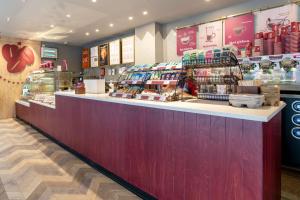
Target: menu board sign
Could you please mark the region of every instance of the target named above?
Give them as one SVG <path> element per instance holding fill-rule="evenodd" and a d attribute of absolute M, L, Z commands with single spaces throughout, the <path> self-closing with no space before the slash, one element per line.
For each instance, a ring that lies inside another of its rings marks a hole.
<path fill-rule="evenodd" d="M 109 65 L 109 44 L 107 43 L 105 44 L 103 44 L 99 46 L 99 58 L 100 56 L 99 60 L 100 66 L 105 66 Z"/>
<path fill-rule="evenodd" d="M 179 29 L 177 31 L 177 54 L 178 56 L 182 56 L 184 51 L 192 50 L 197 48 L 197 32 L 198 28 L 196 27 L 187 27 L 189 28 L 185 28 Z"/>
<path fill-rule="evenodd" d="M 82 51 L 82 68 L 86 69 L 90 67 L 90 49 L 86 48 L 85 47 Z"/>
<path fill-rule="evenodd" d="M 98 56 L 99 58 L 98 53 L 98 46 L 94 46 L 96 47 L 92 47 L 90 50 L 91 62 L 91 67 L 98 67 L 99 65 L 99 61 Z"/>
<path fill-rule="evenodd" d="M 252 42 L 253 42 L 254 38 L 254 15 L 251 13 L 243 15 L 226 19 L 225 24 L 225 44 L 232 44 L 236 46 L 240 49 L 245 47 L 247 43 Z"/>
<path fill-rule="evenodd" d="M 110 53 L 109 52 L 110 58 L 110 65 L 116 65 L 121 64 L 120 47 L 120 41 L 119 39 L 114 41 L 113 41 L 109 43 L 109 51 Z"/>
<path fill-rule="evenodd" d="M 134 61 L 134 44 L 135 46 L 134 40 L 134 36 L 130 36 L 132 37 L 127 37 L 122 39 L 122 63 L 133 63 Z"/>
<path fill-rule="evenodd" d="M 223 45 L 223 22 L 221 21 L 217 21 L 215 22 L 203 24 L 199 26 L 199 48 L 202 49 L 213 48 L 218 47 L 222 47 Z"/>

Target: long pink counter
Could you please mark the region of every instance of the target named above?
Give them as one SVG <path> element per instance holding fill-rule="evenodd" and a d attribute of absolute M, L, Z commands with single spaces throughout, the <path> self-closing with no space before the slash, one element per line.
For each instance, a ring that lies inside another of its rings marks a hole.
<path fill-rule="evenodd" d="M 81 96 L 58 94 L 56 98 L 56 107 L 52 108 L 34 103 L 27 105 L 16 103 L 17 117 L 31 124 L 72 149 L 135 186 L 161 200 L 280 200 L 281 131 L 281 110 L 284 105 L 277 109 L 273 108 L 262 108 L 275 110 L 267 121 L 240 119 L 236 117 L 217 116 L 213 114 L 203 114 L 139 105 L 129 105 L 129 103 L 115 102 L 111 100 L 85 98 Z"/>

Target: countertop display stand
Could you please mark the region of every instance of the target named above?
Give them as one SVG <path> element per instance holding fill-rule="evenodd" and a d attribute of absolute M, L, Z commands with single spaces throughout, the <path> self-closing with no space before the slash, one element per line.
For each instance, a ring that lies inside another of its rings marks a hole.
<path fill-rule="evenodd" d="M 243 79 L 241 67 L 234 53 L 230 52 L 223 52 L 220 57 L 210 58 L 206 58 L 187 60 L 182 60 L 183 65 L 183 69 L 187 71 L 186 81 L 190 80 L 197 85 L 197 98 L 199 99 L 212 100 L 229 101 L 229 95 L 236 92 L 236 86 L 238 85 L 238 81 Z"/>
<path fill-rule="evenodd" d="M 178 96 L 177 88 L 179 81 L 183 74 L 182 69 L 182 65 L 177 66 L 173 65 L 169 65 L 155 64 L 155 65 L 143 68 L 133 67 L 126 71 L 122 73 L 119 77 L 117 87 L 118 89 L 125 88 L 135 87 L 135 91 L 133 93 L 121 92 L 116 92 L 110 93 L 110 96 L 122 98 L 130 98 L 128 99 L 134 98 L 139 100 L 162 101 L 171 101 L 178 100 Z M 174 94 L 169 96 L 163 95 L 163 88 L 170 88 L 170 90 L 173 90 Z M 155 93 L 148 93 L 144 91 L 158 91 Z M 171 73 L 175 71 L 177 73 Z M 130 89 L 126 90 L 130 92 Z"/>

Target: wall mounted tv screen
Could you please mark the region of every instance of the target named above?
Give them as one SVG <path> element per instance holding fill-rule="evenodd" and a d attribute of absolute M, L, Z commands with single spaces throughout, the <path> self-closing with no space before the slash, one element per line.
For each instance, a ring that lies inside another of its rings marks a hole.
<path fill-rule="evenodd" d="M 42 47 L 41 50 L 41 57 L 44 59 L 58 59 L 58 49 L 56 48 L 46 47 Z"/>

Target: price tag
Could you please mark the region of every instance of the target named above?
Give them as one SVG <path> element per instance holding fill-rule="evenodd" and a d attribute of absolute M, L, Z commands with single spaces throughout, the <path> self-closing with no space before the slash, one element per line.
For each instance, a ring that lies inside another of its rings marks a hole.
<path fill-rule="evenodd" d="M 123 94 L 122 97 L 123 98 L 127 98 L 127 94 Z"/>
<path fill-rule="evenodd" d="M 154 101 L 154 96 L 149 96 L 149 100 L 152 101 Z"/>
<path fill-rule="evenodd" d="M 169 85 L 170 84 L 170 80 L 165 80 L 164 83 L 165 85 Z"/>
<path fill-rule="evenodd" d="M 138 81 L 136 80 L 131 82 L 133 83 L 131 84 L 137 84 Z"/>
<path fill-rule="evenodd" d="M 112 97 L 116 97 L 116 93 L 112 93 Z"/>
<path fill-rule="evenodd" d="M 147 84 L 152 84 L 152 82 L 153 81 L 149 80 L 148 79 Z"/>

